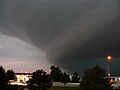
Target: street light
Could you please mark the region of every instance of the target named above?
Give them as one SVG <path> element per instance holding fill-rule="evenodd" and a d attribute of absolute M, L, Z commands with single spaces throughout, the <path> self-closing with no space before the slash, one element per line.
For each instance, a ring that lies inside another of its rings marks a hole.
<path fill-rule="evenodd" d="M 109 61 L 113 60 L 112 59 L 112 56 L 107 56 L 107 61 L 108 59 L 107 63 L 108 71 L 108 78 L 110 75 L 110 70 Z"/>
<path fill-rule="evenodd" d="M 112 60 L 112 56 L 107 56 L 107 58 L 110 62 Z"/>

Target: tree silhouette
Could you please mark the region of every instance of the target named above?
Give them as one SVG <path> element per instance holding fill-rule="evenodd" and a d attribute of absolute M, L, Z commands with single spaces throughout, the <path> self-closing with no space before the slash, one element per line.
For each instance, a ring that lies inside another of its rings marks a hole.
<path fill-rule="evenodd" d="M 72 77 L 72 82 L 74 83 L 78 83 L 80 79 L 80 78 L 77 72 L 76 71 Z"/>
<path fill-rule="evenodd" d="M 50 88 L 52 84 L 50 80 L 50 78 L 48 74 L 46 74 L 46 72 L 42 70 L 35 70 L 37 71 L 33 72 L 32 79 L 30 80 L 30 84 L 28 84 L 32 87 L 35 86 L 39 88 L 39 90 L 41 89 L 45 90 L 46 88 Z"/>
<path fill-rule="evenodd" d="M 7 85 L 7 84 L 6 74 L 4 69 L 1 65 L 0 67 L 0 88 L 3 88 Z M 0 89 L 0 90 L 1 90 L 2 89 Z"/>
<path fill-rule="evenodd" d="M 60 81 L 65 84 L 64 85 L 65 87 L 66 83 L 70 82 L 70 78 L 69 75 L 68 75 L 65 73 L 63 73 L 63 75 L 61 75 Z"/>
<path fill-rule="evenodd" d="M 58 82 L 60 81 L 60 76 L 61 78 L 62 73 L 61 69 L 59 67 L 52 66 L 50 67 L 51 71 L 50 74 L 50 78 L 53 80 L 51 81 Z"/>
<path fill-rule="evenodd" d="M 105 77 L 106 76 L 105 72 L 106 71 L 102 69 L 98 66 L 96 66 L 92 68 L 86 68 L 84 71 L 84 76 L 80 84 L 80 89 L 83 90 L 111 90 L 112 89 L 111 86 L 107 80 L 102 77 Z"/>
<path fill-rule="evenodd" d="M 16 79 L 16 77 L 14 72 L 11 68 L 11 70 L 7 70 L 6 75 L 7 80 L 10 85 L 10 82 L 8 81 Z"/>

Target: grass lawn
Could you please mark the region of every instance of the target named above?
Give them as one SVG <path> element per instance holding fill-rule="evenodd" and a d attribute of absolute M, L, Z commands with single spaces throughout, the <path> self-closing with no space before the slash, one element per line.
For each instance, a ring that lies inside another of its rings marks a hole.
<path fill-rule="evenodd" d="M 65 87 L 57 86 L 53 86 L 55 87 L 51 87 L 50 90 L 79 90 L 79 87 Z"/>
<path fill-rule="evenodd" d="M 70 87 L 58 86 L 53 86 L 49 89 L 46 90 L 79 90 L 79 87 Z M 11 85 L 6 89 L 2 89 L 5 90 L 18 90 L 18 88 L 22 87 L 18 85 Z M 37 90 L 39 89 L 35 89 L 33 90 Z M 0 90 L 1 90 L 1 89 L 0 88 Z"/>

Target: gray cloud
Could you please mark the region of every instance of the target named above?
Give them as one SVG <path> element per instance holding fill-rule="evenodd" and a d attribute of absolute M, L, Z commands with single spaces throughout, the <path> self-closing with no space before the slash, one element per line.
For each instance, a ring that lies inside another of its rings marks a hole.
<path fill-rule="evenodd" d="M 0 7 L 0 27 L 1 27 L 0 31 L 2 34 L 21 39 L 22 40 L 31 45 L 33 45 L 41 50 L 47 54 L 48 58 L 49 61 L 54 64 L 58 65 L 63 68 L 72 70 L 74 69 L 79 71 L 80 67 L 87 66 L 84 64 L 88 62 L 91 60 L 90 66 L 94 64 L 93 63 L 92 60 L 99 59 L 103 60 L 102 58 L 109 54 L 114 56 L 115 58 L 119 58 L 120 51 L 119 44 L 120 46 L 120 41 L 119 36 L 120 30 L 119 22 L 120 24 L 120 2 L 117 0 L 62 0 L 35 0 L 37 1 L 29 0 L 22 1 L 20 0 L 5 0 L 7 1 L 1 0 Z M 32 52 L 30 55 L 32 56 L 31 54 L 35 55 L 39 53 Z M 101 64 L 99 63 L 95 62 L 97 63 L 95 64 Z"/>

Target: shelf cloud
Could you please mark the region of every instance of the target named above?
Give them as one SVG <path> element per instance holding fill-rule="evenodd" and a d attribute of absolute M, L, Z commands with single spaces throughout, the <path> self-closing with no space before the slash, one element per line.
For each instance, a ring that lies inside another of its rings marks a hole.
<path fill-rule="evenodd" d="M 116 63 L 120 62 L 119 60 L 120 56 L 120 40 L 119 36 L 120 32 L 120 0 L 34 0 L 36 1 L 31 0 L 27 0 L 23 1 L 19 0 L 1 0 L 0 3 L 0 42 L 1 47 L 0 52 L 0 57 L 12 58 L 16 58 L 16 62 L 26 58 L 26 62 L 38 62 L 42 65 L 44 64 L 49 66 L 52 65 L 57 65 L 69 72 L 76 71 L 82 73 L 82 69 L 88 66 L 99 65 L 106 69 L 106 63 L 105 56 L 109 55 L 113 55 L 113 59 L 112 63 Z M 117 71 L 116 65 L 111 64 L 111 71 L 115 74 L 120 74 Z M 43 66 L 39 67 L 42 68 Z"/>

